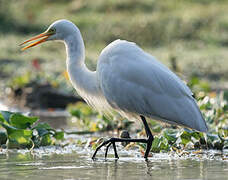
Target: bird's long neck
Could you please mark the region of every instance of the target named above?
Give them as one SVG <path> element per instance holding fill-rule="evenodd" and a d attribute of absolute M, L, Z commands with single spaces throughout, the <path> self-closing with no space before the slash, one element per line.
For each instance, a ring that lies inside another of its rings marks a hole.
<path fill-rule="evenodd" d="M 85 49 L 83 40 L 79 30 L 77 29 L 76 29 L 74 34 L 69 35 L 64 41 L 66 47 L 67 57 L 67 62 L 66 60 L 67 67 L 67 71 L 68 71 L 71 82 L 76 90 L 77 90 L 78 94 L 84 98 L 87 99 L 86 95 L 87 96 L 94 96 L 92 95 L 100 92 L 99 87 L 97 79 L 96 72 L 93 72 L 88 69 L 85 64 Z"/>

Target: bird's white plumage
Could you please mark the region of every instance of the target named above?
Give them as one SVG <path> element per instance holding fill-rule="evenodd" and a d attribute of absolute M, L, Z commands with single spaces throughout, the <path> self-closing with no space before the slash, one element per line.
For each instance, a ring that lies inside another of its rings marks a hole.
<path fill-rule="evenodd" d="M 99 59 L 97 70 L 101 88 L 107 100 L 113 108 L 129 113 L 140 114 L 148 117 L 153 118 L 170 123 L 178 124 L 202 131 L 206 131 L 207 129 L 206 125 L 198 108 L 190 90 L 176 75 L 150 55 L 146 53 L 134 43 L 118 40 L 116 40 L 106 47 L 102 52 Z"/>
<path fill-rule="evenodd" d="M 66 20 L 59 20 L 52 24 L 49 28 L 55 28 L 56 33 L 47 40 L 63 40 L 66 46 L 67 56 L 67 69 L 69 73 L 71 82 L 79 94 L 90 104 L 98 109 L 108 110 L 113 109 L 127 116 L 136 116 L 143 115 L 147 117 L 170 123 L 181 125 L 201 131 L 207 131 L 207 126 L 195 101 L 189 88 L 172 72 L 153 57 L 145 52 L 134 43 L 121 40 L 117 40 L 108 45 L 101 53 L 98 62 L 97 71 L 93 72 L 87 69 L 84 63 L 85 56 L 83 39 L 79 30 L 74 24 Z"/>

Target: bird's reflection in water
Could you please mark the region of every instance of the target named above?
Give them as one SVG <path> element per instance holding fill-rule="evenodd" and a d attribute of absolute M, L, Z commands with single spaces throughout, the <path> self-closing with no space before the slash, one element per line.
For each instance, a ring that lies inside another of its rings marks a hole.
<path fill-rule="evenodd" d="M 152 172 L 153 164 L 151 161 L 147 160 L 146 160 L 145 164 L 146 162 L 146 168 L 147 166 L 146 170 L 146 174 L 150 176 L 152 176 Z"/>

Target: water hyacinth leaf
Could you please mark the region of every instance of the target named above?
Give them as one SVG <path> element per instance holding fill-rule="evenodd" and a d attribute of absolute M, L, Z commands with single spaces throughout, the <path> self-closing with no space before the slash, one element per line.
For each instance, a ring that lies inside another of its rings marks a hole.
<path fill-rule="evenodd" d="M 51 138 L 50 134 L 47 134 L 43 136 L 42 137 L 41 141 L 40 146 L 48 146 L 53 144 L 53 142 Z"/>
<path fill-rule="evenodd" d="M 54 137 L 55 139 L 59 140 L 63 140 L 64 138 L 64 132 L 62 131 L 58 132 L 55 132 Z"/>
<path fill-rule="evenodd" d="M 166 139 L 163 137 L 155 137 L 152 144 L 151 151 L 157 153 L 161 151 L 162 150 L 168 150 L 169 148 L 167 139 Z"/>
<path fill-rule="evenodd" d="M 2 124 L 5 120 L 2 114 L 0 114 L 0 122 L 2 122 Z"/>
<path fill-rule="evenodd" d="M 203 80 L 200 84 L 200 87 L 204 90 L 202 91 L 209 92 L 211 89 L 210 84 L 208 82 L 204 81 Z"/>
<path fill-rule="evenodd" d="M 50 125 L 46 123 L 38 123 L 33 129 L 37 130 L 39 136 L 41 136 L 41 137 L 51 133 L 50 130 L 54 130 L 50 127 Z"/>
<path fill-rule="evenodd" d="M 217 134 L 209 134 L 209 132 L 206 136 L 207 140 L 207 144 L 209 148 L 211 148 L 220 149 L 221 145 L 221 140 Z"/>
<path fill-rule="evenodd" d="M 32 130 L 15 129 L 9 129 L 11 130 L 7 131 L 8 135 L 8 140 L 7 147 L 10 148 L 31 148 L 32 144 L 33 144 L 31 139 L 32 137 Z"/>
<path fill-rule="evenodd" d="M 200 82 L 198 77 L 194 76 L 193 76 L 188 83 L 188 86 L 193 87 L 195 85 L 199 84 L 199 82 Z"/>
<path fill-rule="evenodd" d="M 72 116 L 74 116 L 78 118 L 79 120 L 82 116 L 82 114 L 80 110 L 78 109 L 72 109 L 70 112 Z"/>
<path fill-rule="evenodd" d="M 191 136 L 197 140 L 201 140 L 199 139 L 203 137 L 203 133 L 201 132 L 200 132 L 193 131 L 191 134 Z"/>
<path fill-rule="evenodd" d="M 24 144 L 29 143 L 31 138 L 32 138 L 32 131 L 30 130 L 16 129 L 17 130 L 12 130 L 10 134 L 8 134 L 9 139 L 13 139 L 17 140 L 20 144 Z"/>
<path fill-rule="evenodd" d="M 170 144 L 176 143 L 175 142 L 177 139 L 177 134 L 178 132 L 176 130 L 172 129 L 165 129 L 163 132 L 163 136 L 167 139 Z"/>
<path fill-rule="evenodd" d="M 28 117 L 18 113 L 14 113 L 16 114 L 12 114 L 10 117 L 10 124 L 13 126 L 17 128 L 24 129 L 31 127 L 31 125 L 35 123 L 38 119 L 37 117 Z"/>
<path fill-rule="evenodd" d="M 103 115 L 102 114 L 100 118 L 103 119 L 101 120 L 108 124 L 110 123 L 110 119 Z"/>
<path fill-rule="evenodd" d="M 7 111 L 0 111 L 0 112 L 4 119 L 7 123 L 10 123 L 10 116 L 15 113 Z"/>
<path fill-rule="evenodd" d="M 42 146 L 52 145 L 54 141 L 53 141 L 52 137 L 58 140 L 62 140 L 64 137 L 64 132 L 60 131 L 59 132 L 52 128 L 51 128 L 49 124 L 45 123 L 39 123 L 35 126 L 32 129 L 31 126 L 39 119 L 36 117 L 28 117 L 23 115 L 19 113 L 13 113 L 6 111 L 2 111 L 2 113 L 0 113 L 0 125 L 4 128 L 6 129 L 7 133 L 6 132 L 4 138 L 1 138 L 4 136 L 0 136 L 1 143 L 7 143 L 6 144 L 8 148 L 30 148 L 33 146 L 37 147 Z M 7 137 L 7 142 L 5 142 L 5 141 Z"/>
<path fill-rule="evenodd" d="M 4 132 L 0 131 L 0 145 L 5 144 L 6 144 L 7 138 L 7 134 Z"/>
<path fill-rule="evenodd" d="M 151 128 L 152 132 L 156 133 L 160 133 L 162 129 L 161 123 L 160 125 L 157 121 L 151 120 L 148 121 L 148 122 Z"/>
<path fill-rule="evenodd" d="M 19 129 L 12 126 L 8 125 L 2 123 L 2 126 L 6 129 L 7 133 L 8 140 L 7 141 L 7 147 L 10 148 L 30 148 L 32 145 L 33 144 L 31 139 L 32 137 L 32 130 Z"/>
<path fill-rule="evenodd" d="M 180 136 L 181 140 L 181 142 L 184 146 L 188 144 L 188 143 L 192 141 L 194 143 L 198 142 L 199 140 L 204 138 L 204 134 L 200 132 L 198 132 L 188 129 L 184 129 L 184 130 L 181 134 Z"/>
<path fill-rule="evenodd" d="M 85 104 L 80 102 L 78 103 L 77 104 L 78 107 L 82 113 L 83 114 L 86 116 L 88 116 L 94 113 L 91 107 L 87 106 L 85 106 Z M 95 114 L 97 114 L 96 111 Z"/>
<path fill-rule="evenodd" d="M 99 127 L 97 127 L 97 123 L 93 122 L 91 122 L 90 124 L 91 128 L 90 126 L 90 131 L 94 131 L 94 132 L 99 130 Z"/>
<path fill-rule="evenodd" d="M 6 129 L 8 135 L 12 130 L 16 130 L 18 129 L 14 127 L 7 124 L 3 124 L 5 123 L 0 122 L 1 126 Z"/>
<path fill-rule="evenodd" d="M 218 135 L 216 134 L 211 134 L 209 133 L 205 136 L 207 136 L 207 141 L 211 141 L 212 142 L 216 140 L 219 140 L 220 139 Z"/>
<path fill-rule="evenodd" d="M 169 144 L 167 139 L 163 137 L 161 137 L 160 144 L 160 151 L 166 151 L 166 153 L 169 149 Z"/>
<path fill-rule="evenodd" d="M 47 129 L 41 128 L 37 128 L 36 131 L 37 129 L 38 134 L 40 137 L 45 136 L 45 135 L 50 133 Z"/>
<path fill-rule="evenodd" d="M 162 131 L 162 126 L 158 124 L 154 126 L 152 126 L 152 132 L 159 133 Z"/>
<path fill-rule="evenodd" d="M 3 124 L 8 124 L 8 123 L 4 118 L 2 114 L 0 114 L 0 127 L 2 123 Z"/>
<path fill-rule="evenodd" d="M 191 133 L 187 131 L 183 131 L 180 136 L 181 140 L 181 142 L 184 146 L 185 145 L 189 142 L 191 141 Z"/>
<path fill-rule="evenodd" d="M 52 130 L 51 126 L 47 123 L 39 123 L 34 127 L 35 129 L 42 128 L 49 130 Z"/>

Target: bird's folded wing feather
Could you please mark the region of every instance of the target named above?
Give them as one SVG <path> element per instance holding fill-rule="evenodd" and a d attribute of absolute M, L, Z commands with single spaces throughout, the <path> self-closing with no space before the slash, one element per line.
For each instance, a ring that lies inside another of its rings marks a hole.
<path fill-rule="evenodd" d="M 140 114 L 152 118 L 158 119 L 165 122 L 177 124 L 189 127 L 201 131 L 206 131 L 207 129 L 205 122 L 198 108 L 190 90 L 176 75 L 150 55 L 145 52 L 133 43 L 125 42 L 119 43 L 119 44 L 103 51 L 100 57 L 98 67 L 98 74 L 101 88 L 105 97 L 112 107 L 130 113 Z"/>

